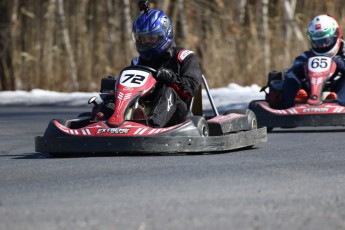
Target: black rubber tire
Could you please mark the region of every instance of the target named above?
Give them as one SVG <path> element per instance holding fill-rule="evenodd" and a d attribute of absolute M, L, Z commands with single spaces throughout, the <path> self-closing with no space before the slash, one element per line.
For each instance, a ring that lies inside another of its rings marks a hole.
<path fill-rule="evenodd" d="M 249 130 L 252 130 L 257 129 L 257 120 L 256 116 L 254 112 L 248 109 L 246 110 L 246 114 L 248 117 L 248 124 Z"/>
<path fill-rule="evenodd" d="M 200 116 L 192 116 L 191 119 L 202 137 L 206 137 L 209 136 L 209 128 L 207 122 L 205 118 Z M 194 153 L 192 152 L 188 152 L 190 153 L 186 153 L 186 155 L 203 155 L 203 153 L 198 152 Z"/>
<path fill-rule="evenodd" d="M 205 118 L 200 116 L 194 116 L 191 118 L 193 122 L 197 128 L 197 129 L 202 137 L 206 137 L 209 136 L 209 128 L 207 122 Z"/>

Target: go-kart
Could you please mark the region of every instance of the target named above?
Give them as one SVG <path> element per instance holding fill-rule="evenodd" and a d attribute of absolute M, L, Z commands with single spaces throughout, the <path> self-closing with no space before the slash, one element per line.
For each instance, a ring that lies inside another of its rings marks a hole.
<path fill-rule="evenodd" d="M 162 128 L 149 127 L 145 117 L 151 108 L 144 99 L 154 91 L 157 83 L 154 77 L 157 70 L 144 66 L 132 66 L 124 68 L 118 78 L 102 78 L 100 98 L 104 99 L 110 96 L 114 97 L 115 106 L 112 115 L 107 120 L 98 120 L 88 113 L 82 113 L 75 119 L 66 120 L 62 119 L 53 119 L 48 125 L 43 136 L 36 136 L 35 141 L 35 152 L 47 152 L 54 156 L 68 156 L 68 154 L 83 153 L 99 154 L 104 153 L 118 154 L 145 153 L 153 154 L 180 153 L 204 153 L 221 152 L 243 148 L 249 148 L 256 144 L 267 141 L 267 133 L 266 128 L 257 128 L 257 122 L 255 114 L 248 109 L 241 113 L 227 113 L 220 116 L 211 96 L 205 77 L 202 78 L 214 115 L 204 116 L 202 106 L 201 87 L 198 94 L 188 102 L 189 114 L 183 122 Z M 94 96 L 89 100 L 89 104 L 97 104 Z"/>
<path fill-rule="evenodd" d="M 336 72 L 336 64 L 331 58 L 322 56 L 310 57 L 305 66 L 306 77 L 302 79 L 302 84 L 307 90 L 308 96 L 303 101 L 296 101 L 293 107 L 287 108 L 283 108 L 282 88 L 284 77 L 282 72 L 269 72 L 267 85 L 260 90 L 266 93 L 265 100 L 256 100 L 251 102 L 248 108 L 254 112 L 257 117 L 258 127 L 266 127 L 270 131 L 276 127 L 285 128 L 323 126 L 345 126 L 345 107 L 341 105 L 335 98 L 329 99 L 328 96 L 333 85 L 337 83 L 341 76 Z M 265 91 L 268 87 L 269 91 Z"/>

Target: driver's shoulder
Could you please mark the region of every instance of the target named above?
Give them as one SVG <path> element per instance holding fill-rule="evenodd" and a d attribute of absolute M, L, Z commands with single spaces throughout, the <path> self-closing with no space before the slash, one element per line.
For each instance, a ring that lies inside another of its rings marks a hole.
<path fill-rule="evenodd" d="M 192 50 L 184 49 L 180 47 L 175 47 L 174 50 L 175 55 L 177 59 L 180 63 L 182 63 L 187 59 L 188 59 L 194 56 L 194 52 Z"/>

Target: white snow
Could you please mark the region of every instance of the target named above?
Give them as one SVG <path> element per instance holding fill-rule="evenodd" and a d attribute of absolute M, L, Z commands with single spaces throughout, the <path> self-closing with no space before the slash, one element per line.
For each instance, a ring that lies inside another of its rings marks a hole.
<path fill-rule="evenodd" d="M 88 99 L 92 96 L 98 96 L 99 92 L 94 92 L 88 93 L 84 92 L 64 93 L 57 92 L 38 89 L 36 89 L 29 91 L 0 91 L 0 106 L 13 105 L 36 106 L 44 105 L 67 106 L 71 106 L 75 107 L 87 105 Z M 244 87 L 234 83 L 230 83 L 227 87 L 210 89 L 210 92 L 217 107 L 221 109 L 224 108 L 242 108 L 247 106 L 250 101 L 264 98 L 264 93 L 260 92 L 260 86 L 253 84 L 254 85 Z M 204 89 L 202 93 L 203 97 L 203 105 L 205 109 L 211 108 L 207 101 L 207 95 Z M 101 102 L 101 98 L 98 98 L 97 102 Z"/>

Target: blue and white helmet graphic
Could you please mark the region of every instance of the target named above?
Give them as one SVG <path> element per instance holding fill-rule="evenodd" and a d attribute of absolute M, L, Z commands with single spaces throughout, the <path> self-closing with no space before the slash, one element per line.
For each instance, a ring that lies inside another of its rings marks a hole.
<path fill-rule="evenodd" d="M 142 58 L 148 60 L 159 57 L 169 49 L 173 40 L 173 30 L 172 25 L 169 19 L 164 12 L 154 9 L 150 9 L 147 13 L 145 12 L 139 15 L 135 20 L 133 24 L 132 33 L 132 37 L 135 43 L 137 50 Z"/>

